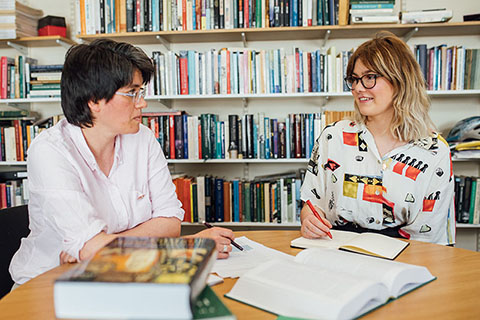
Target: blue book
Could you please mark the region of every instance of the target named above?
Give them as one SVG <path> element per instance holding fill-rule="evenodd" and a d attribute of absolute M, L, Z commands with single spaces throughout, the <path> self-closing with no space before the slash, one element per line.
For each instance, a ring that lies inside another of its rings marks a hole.
<path fill-rule="evenodd" d="M 270 159 L 270 140 L 271 136 L 270 127 L 270 119 L 267 117 L 265 117 L 264 120 L 264 127 L 265 133 L 264 131 L 265 143 L 265 159 Z"/>
<path fill-rule="evenodd" d="M 215 196 L 214 194 L 215 202 L 215 221 L 218 222 L 223 222 L 224 220 L 224 207 L 223 186 L 223 179 L 219 178 L 215 178 Z"/>
<path fill-rule="evenodd" d="M 211 20 L 212 22 L 211 15 L 211 10 L 208 4 L 207 3 L 206 12 L 206 29 L 209 30 L 211 29 Z M 214 0 L 209 0 L 212 1 Z M 207 0 L 203 0 L 205 1 Z"/>
<path fill-rule="evenodd" d="M 317 81 L 317 65 L 316 52 L 312 52 L 311 55 L 311 70 L 312 88 L 312 92 L 318 92 Z"/>
<path fill-rule="evenodd" d="M 325 4 L 323 0 L 319 0 L 318 2 L 317 0 L 317 25 L 319 25 L 320 26 L 325 24 L 325 21 L 323 16 L 324 14 L 324 4 Z"/>
<path fill-rule="evenodd" d="M 291 17 L 292 15 L 292 23 L 289 24 L 293 27 L 298 27 L 298 1 L 303 1 L 301 0 L 293 0 L 292 12 Z"/>
<path fill-rule="evenodd" d="M 233 180 L 232 183 L 232 188 L 233 210 L 233 222 L 240 222 L 239 209 L 239 180 Z"/>
<path fill-rule="evenodd" d="M 354 3 L 356 4 L 351 4 L 351 8 L 352 10 L 365 9 L 393 9 L 394 7 L 394 3 Z"/>
<path fill-rule="evenodd" d="M 6 203 L 7 207 L 11 207 L 12 206 L 11 199 L 11 191 L 12 193 L 11 189 L 12 189 L 11 183 L 8 183 L 7 181 L 6 188 Z"/>
<path fill-rule="evenodd" d="M 152 0 L 151 3 L 152 21 L 152 31 L 160 31 L 159 28 L 159 19 L 160 21 L 159 14 L 159 1 L 163 1 L 161 0 Z"/>
<path fill-rule="evenodd" d="M 192 2 L 192 29 L 195 30 L 196 30 L 196 1 L 194 0 Z"/>
<path fill-rule="evenodd" d="M 195 94 L 197 94 L 196 87 L 196 83 L 195 79 L 196 79 L 195 55 L 195 51 L 193 50 L 188 50 L 187 54 L 188 68 L 188 92 L 190 95 Z"/>
<path fill-rule="evenodd" d="M 215 142 L 216 140 L 215 147 L 215 158 L 217 159 L 221 159 L 222 157 L 222 147 L 221 143 L 222 139 L 221 127 L 221 123 L 220 121 L 216 121 L 215 123 L 216 133 L 216 137 Z"/>
<path fill-rule="evenodd" d="M 310 158 L 313 147 L 315 142 L 314 127 L 314 118 L 315 118 L 313 113 L 309 113 L 308 116 L 310 131 L 310 143 L 309 154 L 307 158 Z"/>
<path fill-rule="evenodd" d="M 188 159 L 189 158 L 188 151 L 188 116 L 187 114 L 183 114 L 182 116 L 183 128 L 183 139 L 184 155 L 184 159 Z"/>
<path fill-rule="evenodd" d="M 303 67 L 304 69 L 303 62 L 303 52 L 302 50 L 298 50 L 299 54 L 299 62 L 300 80 L 300 92 L 304 92 L 303 74 Z"/>
<path fill-rule="evenodd" d="M 301 185 L 302 181 L 299 179 L 294 179 L 295 181 L 295 191 L 296 199 L 294 200 L 295 202 L 295 218 L 294 222 L 300 222 L 300 213 L 302 208 L 301 193 Z"/>
<path fill-rule="evenodd" d="M 281 61 L 282 57 L 281 50 L 279 49 L 277 49 L 278 53 L 277 58 L 276 64 L 277 62 L 279 72 L 278 75 L 278 93 L 282 93 L 283 84 L 282 81 L 283 76 L 282 75 L 283 69 L 282 71 L 281 64 L 282 66 Z"/>
<path fill-rule="evenodd" d="M 233 0 L 233 28 L 237 28 L 239 27 L 238 22 L 238 0 Z"/>
<path fill-rule="evenodd" d="M 322 57 L 320 50 L 317 50 L 316 53 L 316 65 L 317 69 L 316 73 L 317 77 L 317 82 L 318 92 L 322 92 L 323 90 L 322 85 L 323 81 L 322 80 L 322 76 L 323 76 L 321 71 L 323 70 L 321 66 L 322 61 L 321 57 Z"/>
<path fill-rule="evenodd" d="M 304 120 L 305 142 L 305 155 L 307 159 L 310 158 L 310 139 L 312 128 L 310 127 L 309 116 L 311 114 L 305 114 Z"/>
<path fill-rule="evenodd" d="M 271 127 L 272 132 L 272 136 L 273 140 L 272 144 L 273 148 L 273 158 L 275 158 L 275 159 L 279 157 L 278 135 L 278 123 L 277 119 L 272 119 L 271 121 L 272 129 Z"/>

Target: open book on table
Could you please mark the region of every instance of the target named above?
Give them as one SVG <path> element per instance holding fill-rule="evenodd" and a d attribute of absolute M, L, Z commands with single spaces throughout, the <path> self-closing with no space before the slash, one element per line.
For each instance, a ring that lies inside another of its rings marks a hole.
<path fill-rule="evenodd" d="M 284 316 L 311 319 L 351 319 L 362 315 L 435 279 L 426 267 L 385 260 L 327 248 L 312 248 L 300 252 L 293 261 L 279 260 L 272 260 L 264 263 L 240 277 L 230 292 L 225 296 L 273 313 Z"/>
<path fill-rule="evenodd" d="M 332 239 L 326 237 L 317 239 L 308 239 L 301 237 L 291 241 L 291 246 L 299 248 L 309 248 L 322 247 L 338 249 L 384 258 L 394 260 L 409 244 L 408 242 L 376 233 L 359 233 L 337 230 L 330 230 L 332 235 Z"/>

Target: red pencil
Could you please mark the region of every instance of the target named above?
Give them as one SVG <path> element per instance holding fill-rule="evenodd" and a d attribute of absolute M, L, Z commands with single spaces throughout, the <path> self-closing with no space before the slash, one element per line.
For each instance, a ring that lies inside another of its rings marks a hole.
<path fill-rule="evenodd" d="M 321 221 L 324 225 L 328 227 L 325 223 L 321 218 L 320 216 L 312 204 L 310 200 L 305 201 L 317 219 Z M 332 240 L 332 236 L 330 232 L 327 232 L 327 234 Z"/>

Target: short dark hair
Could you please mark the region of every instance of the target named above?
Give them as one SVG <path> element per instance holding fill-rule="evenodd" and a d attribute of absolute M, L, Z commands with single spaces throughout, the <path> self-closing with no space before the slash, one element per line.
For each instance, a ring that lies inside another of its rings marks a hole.
<path fill-rule="evenodd" d="M 149 82 L 154 72 L 154 67 L 151 60 L 144 51 L 128 43 L 118 42 L 108 39 L 98 39 L 89 44 L 81 44 L 73 46 L 67 51 L 61 79 L 61 104 L 64 115 L 69 123 L 83 128 L 93 126 L 93 116 L 88 105 L 89 101 L 97 102 L 103 99 L 111 100 L 117 90 L 132 83 L 135 69 L 141 72 L 144 85 Z"/>

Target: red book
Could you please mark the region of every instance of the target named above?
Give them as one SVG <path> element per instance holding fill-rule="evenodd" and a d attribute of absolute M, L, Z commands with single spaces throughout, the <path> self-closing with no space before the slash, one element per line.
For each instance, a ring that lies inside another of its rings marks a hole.
<path fill-rule="evenodd" d="M 141 14 L 141 0 L 136 0 L 136 20 L 137 24 L 136 25 L 136 30 L 134 31 L 138 32 L 142 31 L 141 22 L 141 15 L 143 12 Z"/>
<path fill-rule="evenodd" d="M 2 209 L 7 207 L 7 203 L 6 184 L 4 183 L 0 183 L 0 205 Z"/>
<path fill-rule="evenodd" d="M 198 158 L 201 159 L 202 159 L 202 128 L 200 124 L 198 126 Z"/>
<path fill-rule="evenodd" d="M 182 0 L 182 30 L 187 30 L 187 2 L 186 0 Z"/>
<path fill-rule="evenodd" d="M 249 8 L 249 2 L 248 0 L 244 0 L 244 8 L 243 12 L 244 18 L 244 28 L 249 28 L 249 17 L 250 13 Z"/>
<path fill-rule="evenodd" d="M 180 82 L 181 92 L 182 95 L 187 95 L 189 94 L 188 81 L 188 62 L 187 55 L 186 51 L 182 52 L 181 50 L 179 57 L 180 78 Z"/>
<path fill-rule="evenodd" d="M 191 178 L 183 178 L 182 180 L 183 193 L 182 191 L 183 198 L 181 199 L 183 206 L 184 212 L 185 210 L 184 221 L 187 222 L 194 222 L 192 221 L 191 200 Z"/>
<path fill-rule="evenodd" d="M 8 66 L 14 64 L 14 60 L 3 55 L 0 59 L 0 80 L 1 84 L 0 87 L 0 98 L 3 99 L 7 99 L 8 97 Z"/>
<path fill-rule="evenodd" d="M 175 159 L 175 130 L 174 119 L 174 115 L 169 115 L 169 139 L 170 155 L 170 159 Z"/>
<path fill-rule="evenodd" d="M 194 27 L 194 29 L 199 30 L 201 30 L 201 26 L 202 8 L 202 0 L 196 0 L 196 10 L 195 14 L 196 18 L 196 24 Z"/>
<path fill-rule="evenodd" d="M 231 94 L 231 80 L 230 63 L 230 51 L 228 50 L 226 50 L 226 61 L 227 85 L 227 94 Z"/>
<path fill-rule="evenodd" d="M 20 147 L 24 144 L 21 144 L 21 127 L 19 121 L 20 120 L 14 120 L 13 122 L 15 130 L 15 135 L 16 153 L 16 157 L 17 161 L 23 161 L 22 156 L 22 149 L 24 148 Z"/>
<path fill-rule="evenodd" d="M 231 220 L 231 206 L 230 186 L 230 182 L 224 180 L 223 185 L 224 207 L 224 222 L 230 222 Z"/>
<path fill-rule="evenodd" d="M 309 82 L 309 85 L 308 92 L 312 92 L 312 80 L 311 63 L 311 54 L 310 51 L 307 55 L 307 70 L 303 71 L 306 72 L 308 72 L 308 76 L 307 78 Z"/>

